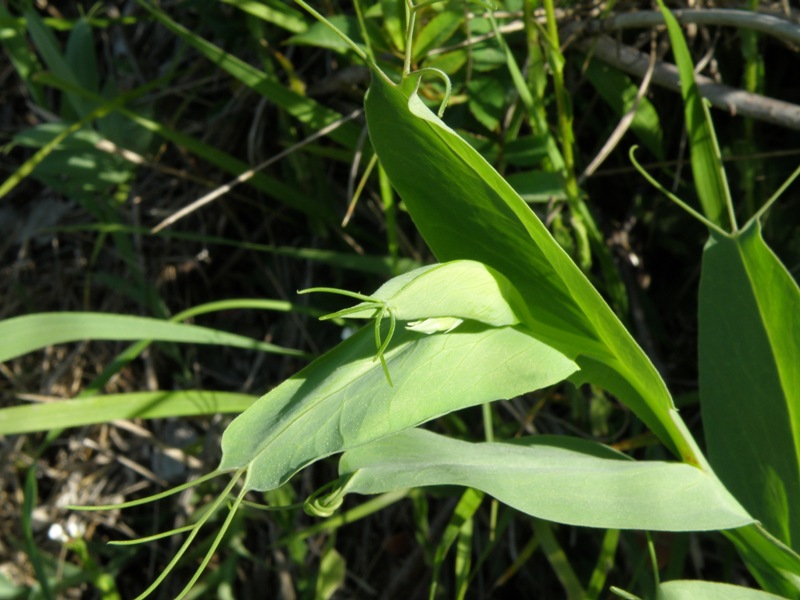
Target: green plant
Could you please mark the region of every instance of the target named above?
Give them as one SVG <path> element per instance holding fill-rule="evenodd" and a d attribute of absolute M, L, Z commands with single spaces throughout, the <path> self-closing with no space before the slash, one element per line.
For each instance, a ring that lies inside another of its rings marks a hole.
<path fill-rule="evenodd" d="M 603 527 L 660 530 L 741 529 L 732 535 L 743 548 L 746 560 L 754 545 L 750 538 L 771 540 L 769 554 L 782 554 L 797 562 L 797 556 L 758 526 L 719 482 L 675 410 L 666 388 L 648 360 L 600 297 L 516 194 L 477 153 L 426 108 L 417 95 L 422 73 L 409 73 L 410 42 L 406 49 L 406 70 L 399 88 L 354 45 L 371 66 L 373 80 L 365 102 L 371 140 L 381 163 L 442 265 L 393 279 L 363 303 L 336 316 L 375 317 L 374 336 L 362 331 L 271 392 L 235 420 L 225 433 L 220 472 L 235 472 L 233 482 L 244 474 L 244 483 L 231 510 L 231 516 L 248 491 L 275 489 L 305 465 L 333 453 L 347 451 L 340 462 L 341 488 L 309 505 L 327 515 L 346 492 L 381 493 L 411 486 L 450 483 L 478 488 L 528 514 L 562 522 Z M 466 449 L 435 435 L 404 431 L 430 419 L 464 407 L 542 387 L 565 378 L 602 385 L 628 405 L 686 465 L 652 464 L 652 476 L 642 477 L 638 466 L 605 454 L 598 445 L 540 438 L 506 448 L 501 442 Z M 768 288 L 780 311 L 756 310 L 762 317 L 800 314 L 800 294 L 786 271 L 758 249 L 750 249 L 723 231 L 733 225 L 732 207 L 705 109 L 692 85 L 684 85 L 696 180 L 715 237 L 709 253 L 729 239 L 758 279 L 763 261 L 770 277 L 788 282 Z M 793 406 L 797 389 L 790 365 L 797 365 L 797 336 L 790 332 L 778 342 L 768 336 L 781 331 L 768 323 L 765 334 L 783 376 L 783 406 Z M 781 487 L 783 501 L 745 502 L 785 542 L 792 542 L 788 528 L 794 490 Z M 712 330 L 713 349 L 701 352 L 713 365 L 700 364 L 714 392 L 702 392 L 705 407 L 725 388 L 715 374 L 732 366 L 718 360 L 729 340 Z M 797 570 L 767 569 L 751 560 L 747 561 L 765 588 L 794 595 Z M 448 324 L 419 334 L 412 325 L 395 334 L 395 320 L 444 319 Z M 706 263 L 704 282 L 729 270 L 734 251 L 721 258 L 722 266 Z M 394 373 L 394 386 L 388 386 L 367 350 L 373 336 L 384 374 Z M 556 469 L 555 482 L 527 473 L 519 483 L 520 469 L 547 465 L 545 475 Z M 679 31 L 669 25 L 683 74 L 692 73 L 681 53 Z M 798 470 L 769 475 L 771 486 L 791 484 Z M 707 423 L 712 437 L 716 427 L 731 433 L 721 414 Z M 392 323 L 382 342 L 381 319 L 387 312 Z M 478 286 L 476 273 L 485 273 L 491 292 Z M 741 460 L 728 447 L 720 464 Z M 751 469 L 763 468 L 765 457 L 759 451 Z M 753 313 L 753 307 L 735 307 L 734 314 Z M 774 469 L 783 468 L 784 457 L 774 455 Z M 709 318 L 725 328 L 731 317 Z M 508 318 L 482 318 L 499 311 Z M 754 290 L 760 282 L 745 281 Z M 751 482 L 733 490 L 749 489 Z M 480 263 L 457 262 L 466 258 Z"/>
<path fill-rule="evenodd" d="M 692 67 L 675 22 L 667 20 L 682 76 L 696 185 L 705 217 L 691 209 L 713 232 L 705 252 L 701 288 L 701 397 L 711 461 L 707 461 L 678 413 L 665 383 L 643 351 L 586 277 L 509 184 L 465 141 L 428 109 L 418 94 L 430 69 L 411 73 L 414 5 L 408 5 L 404 69 L 397 84 L 374 62 L 364 18 L 359 15 L 363 46 L 341 37 L 370 67 L 372 82 L 365 104 L 370 140 L 381 165 L 440 264 L 411 271 L 390 280 L 371 295 L 348 293 L 363 303 L 328 316 L 375 320 L 256 402 L 230 425 L 223 438 L 223 460 L 215 474 L 233 473 L 233 479 L 196 524 L 170 569 L 241 480 L 228 516 L 184 594 L 194 585 L 249 491 L 275 492 L 301 469 L 326 456 L 343 452 L 333 491 L 323 490 L 306 502 L 308 512 L 329 517 L 348 493 L 377 494 L 430 485 L 457 485 L 478 489 L 531 516 L 563 523 L 605 528 L 662 531 L 726 530 L 764 590 L 797 598 L 800 566 L 792 507 L 797 505 L 798 334 L 792 316 L 800 313 L 798 286 L 760 238 L 759 222 L 772 200 L 739 230 L 707 112 L 691 80 Z M 681 462 L 635 461 L 601 444 L 557 435 L 497 440 L 489 402 L 562 382 L 601 386 L 628 406 Z M 487 443 L 471 443 L 414 428 L 421 423 L 475 405 L 483 405 Z M 469 544 L 472 520 L 483 495 L 468 490 L 462 496 L 437 555 L 438 564 L 450 543 Z M 657 592 L 665 597 L 713 598 L 732 592 L 724 585 L 666 581 Z M 536 520 L 537 538 L 551 557 L 560 552 L 548 524 Z M 571 597 L 587 596 L 575 573 L 560 572 Z M 469 567 L 468 552 L 458 551 L 459 591 L 464 593 Z M 771 389 L 769 409 L 750 399 Z M 569 138 L 567 114 L 559 111 L 564 138 Z M 742 597 L 768 597 L 763 593 L 737 588 Z M 435 26 L 443 28 L 452 16 L 444 11 Z M 617 540 L 610 531 L 601 558 Z M 55 342 L 58 338 L 37 339 L 33 347 Z M 169 573 L 169 567 L 143 595 L 148 593 Z M 592 577 L 592 594 L 603 589 Z M 787 459 L 785 447 L 796 449 Z"/>

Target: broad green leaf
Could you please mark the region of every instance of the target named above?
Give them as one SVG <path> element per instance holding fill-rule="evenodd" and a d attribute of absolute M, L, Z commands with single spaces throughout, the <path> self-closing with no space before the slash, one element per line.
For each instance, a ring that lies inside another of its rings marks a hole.
<path fill-rule="evenodd" d="M 98 396 L 87 398 L 16 406 L 0 409 L 0 435 L 7 435 L 49 430 L 107 422 L 118 419 L 142 418 L 147 419 L 181 416 L 192 416 L 222 413 L 241 413 L 251 405 L 257 398 L 244 394 L 214 391 L 187 390 L 176 391 L 139 392 Z"/>
<path fill-rule="evenodd" d="M 751 513 L 776 537 L 797 551 L 800 545 L 800 422 L 800 290 L 790 274 L 764 242 L 757 221 L 753 221 L 744 229 L 731 238 L 713 234 L 704 251 L 699 300 L 699 357 L 701 406 L 710 462 L 721 479 Z"/>
<path fill-rule="evenodd" d="M 663 583 L 659 586 L 657 594 L 658 600 L 779 600 L 783 597 L 763 591 L 722 583 L 703 581 L 676 580 Z"/>
<path fill-rule="evenodd" d="M 535 436 L 509 443 L 468 443 L 418 429 L 413 429 L 346 452 L 340 460 L 340 475 L 352 475 L 343 488 L 349 493 L 374 494 L 410 487 L 438 485 L 455 485 L 476 488 L 529 515 L 566 524 L 604 528 L 685 531 L 728 529 L 749 524 L 754 521 L 713 476 L 687 464 L 655 461 L 636 462 L 598 443 L 561 436 Z"/>
<path fill-rule="evenodd" d="M 338 553 L 334 547 L 328 547 L 324 553 L 321 559 L 315 587 L 315 599 L 320 600 L 328 600 L 333 597 L 337 590 L 344 585 L 347 568 L 345 559 Z"/>
<path fill-rule="evenodd" d="M 541 137 L 532 135 L 519 136 L 505 144 L 502 149 L 503 158 L 508 164 L 524 168 L 530 169 L 532 165 L 537 164 L 547 157 L 547 140 Z M 488 158 L 486 154 L 482 153 L 491 164 L 495 161 L 491 158 Z M 556 173 L 544 173 L 551 176 L 558 177 Z M 493 149 L 496 149 L 496 145 L 492 144 Z"/>
<path fill-rule="evenodd" d="M 382 23 L 395 48 L 400 51 L 404 51 L 406 42 L 405 33 L 406 22 L 405 11 L 405 0 L 380 0 L 380 6 L 382 10 Z"/>
<path fill-rule="evenodd" d="M 704 214 L 710 221 L 724 230 L 730 231 L 735 229 L 735 221 L 730 193 L 708 108 L 700 95 L 694 79 L 694 65 L 678 22 L 661 0 L 657 0 L 665 19 L 681 83 L 686 122 L 691 151 L 691 160 L 694 182 Z"/>
<path fill-rule="evenodd" d="M 107 192 L 113 186 L 119 185 L 129 180 L 133 173 L 133 165 L 116 155 L 99 149 L 98 145 L 105 139 L 93 129 L 83 128 L 64 138 L 34 169 L 32 175 L 52 189 L 72 197 L 79 196 L 84 193 Z M 23 146 L 42 148 L 53 142 L 59 136 L 63 137 L 68 128 L 67 124 L 56 122 L 43 124 L 23 131 L 14 136 L 14 142 Z"/>
<path fill-rule="evenodd" d="M 481 73 L 489 72 L 497 69 L 500 67 L 505 67 L 507 63 L 507 55 L 493 44 L 479 44 L 472 50 L 472 63 L 474 71 Z"/>
<path fill-rule="evenodd" d="M 51 345 L 86 340 L 145 340 L 224 345 L 295 356 L 304 356 L 303 352 L 278 346 L 243 336 L 209 328 L 160 320 L 145 317 L 85 312 L 62 312 L 58 313 L 40 313 L 15 317 L 0 321 L 0 339 L 3 343 L 0 347 L 0 362 L 9 360 L 25 354 Z"/>
<path fill-rule="evenodd" d="M 427 68 L 436 68 L 449 74 L 452 75 L 460 71 L 468 62 L 470 54 L 467 50 L 461 48 L 441 54 L 436 54 L 432 56 L 426 57 L 423 64 Z"/>
<path fill-rule="evenodd" d="M 298 470 L 320 458 L 376 440 L 453 411 L 500 398 L 508 398 L 558 382 L 573 372 L 577 367 L 557 351 L 535 340 L 524 330 L 510 327 L 490 328 L 474 323 L 464 323 L 451 333 L 427 335 L 398 328 L 385 357 L 395 385 L 389 387 L 379 362 L 375 360 L 375 341 L 370 326 L 364 328 L 270 392 L 230 424 L 223 436 L 221 470 L 248 467 L 246 485 L 247 489 L 268 490 L 279 486 Z"/>
<path fill-rule="evenodd" d="M 98 106 L 84 117 L 65 128 L 17 168 L 15 172 L 0 185 L 0 198 L 4 197 L 48 157 L 53 150 L 71 135 L 90 125 L 94 121 L 103 117 L 113 110 L 118 109 L 126 102 L 131 100 L 151 87 L 155 87 L 153 81 L 133 91 L 122 95 L 108 102 L 101 100 Z M 84 164 L 82 168 L 88 166 Z"/>
<path fill-rule="evenodd" d="M 501 120 L 507 108 L 506 97 L 510 82 L 504 77 L 492 76 L 472 79 L 467 85 L 468 99 L 468 107 L 473 116 L 490 131 L 498 131 Z"/>
<path fill-rule="evenodd" d="M 536 337 L 577 361 L 581 369 L 575 381 L 591 381 L 607 388 L 629 406 L 679 457 L 701 464 L 703 460 L 674 410 L 670 396 L 655 368 L 597 292 L 521 198 L 477 152 L 431 112 L 414 93 L 414 77 L 409 77 L 402 90 L 389 81 L 376 69 L 365 103 L 370 137 L 383 166 L 406 205 L 416 225 L 439 260 L 470 259 L 482 262 L 503 274 L 525 299 L 529 314 L 524 322 Z"/>

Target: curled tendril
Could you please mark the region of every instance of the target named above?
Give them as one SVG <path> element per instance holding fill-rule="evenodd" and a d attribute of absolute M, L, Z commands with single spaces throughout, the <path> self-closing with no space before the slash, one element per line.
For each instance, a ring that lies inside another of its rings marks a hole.
<path fill-rule="evenodd" d="M 327 484 L 316 491 L 306 499 L 303 506 L 306 513 L 312 516 L 326 518 L 332 516 L 336 511 L 342 505 L 344 498 L 348 491 L 348 483 L 354 474 L 349 474 Z"/>
<path fill-rule="evenodd" d="M 440 118 L 442 117 L 449 101 L 452 91 L 452 84 L 450 78 L 443 70 L 433 67 L 425 67 L 410 74 L 411 75 L 420 75 L 417 81 L 415 92 L 416 93 L 419 88 L 421 81 L 421 75 L 424 73 L 431 72 L 438 76 L 444 81 L 445 87 L 445 94 L 443 99 L 437 112 L 437 116 Z"/>
<path fill-rule="evenodd" d="M 403 78 L 416 74 L 428 71 L 434 72 L 443 79 L 446 87 L 445 96 L 436 115 L 441 118 L 448 103 L 452 89 L 452 85 L 448 75 L 443 71 L 434 67 L 425 67 L 413 72 L 411 70 L 412 45 L 417 12 L 423 8 L 448 0 L 423 0 L 416 4 L 411 0 L 406 0 L 406 43 L 403 76 Z M 475 4 L 480 6 L 490 13 L 490 19 L 493 20 L 493 15 L 491 14 L 496 8 L 490 0 L 467 0 L 467 4 Z"/>
<path fill-rule="evenodd" d="M 329 320 L 337 318 L 345 318 L 353 314 L 367 310 L 374 309 L 373 317 L 376 354 L 373 360 L 379 360 L 388 384 L 393 387 L 392 381 L 384 354 L 387 349 L 396 329 L 396 320 L 394 312 L 391 307 L 386 301 L 361 294 L 336 288 L 316 287 L 298 291 L 298 295 L 314 292 L 325 292 L 337 294 L 361 300 L 361 304 L 322 316 L 319 320 Z M 383 320 L 388 314 L 389 320 L 389 330 L 385 339 L 381 339 L 381 325 Z"/>

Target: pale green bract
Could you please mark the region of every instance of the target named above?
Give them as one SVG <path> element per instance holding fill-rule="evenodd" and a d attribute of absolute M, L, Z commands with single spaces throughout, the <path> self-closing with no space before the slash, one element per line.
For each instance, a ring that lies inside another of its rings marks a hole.
<path fill-rule="evenodd" d="M 406 325 L 406 329 L 413 331 L 424 333 L 429 335 L 435 333 L 448 333 L 452 331 L 462 323 L 463 319 L 448 317 L 434 317 L 411 322 Z"/>

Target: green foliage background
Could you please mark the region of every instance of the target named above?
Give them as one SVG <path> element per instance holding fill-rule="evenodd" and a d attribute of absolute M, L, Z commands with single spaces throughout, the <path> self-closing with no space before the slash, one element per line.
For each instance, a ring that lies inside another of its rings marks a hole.
<path fill-rule="evenodd" d="M 240 412 L 342 338 L 344 322 L 319 323 L 315 317 L 343 306 L 334 296 L 296 296 L 297 289 L 324 285 L 370 293 L 391 277 L 425 264 L 479 252 L 520 268 L 515 279 L 525 278 L 523 236 L 498 229 L 485 240 L 463 235 L 470 215 L 456 210 L 446 231 L 425 202 L 425 194 L 444 195 L 453 183 L 429 178 L 438 156 L 409 154 L 391 137 L 392 121 L 384 122 L 386 152 L 397 152 L 402 175 L 375 164 L 361 114 L 266 166 L 222 196 L 156 233 L 152 228 L 184 206 L 361 107 L 370 72 L 346 44 L 296 6 L 279 0 L 210 2 L 197 0 L 152 9 L 141 3 L 100 3 L 65 12 L 10 2 L 0 6 L 0 37 L 8 67 L 5 72 L 0 198 L 3 358 L 0 382 L 3 517 L 0 523 L 1 597 L 133 597 L 161 573 L 177 547 L 170 539 L 139 547 L 105 546 L 106 540 L 150 535 L 202 519 L 224 482 L 206 481 L 165 508 L 137 507 L 123 513 L 76 515 L 65 504 L 105 504 L 152 494 L 217 467 L 226 414 Z M 689 162 L 681 96 L 657 86 L 648 88 L 629 131 L 596 173 L 579 178 L 631 104 L 639 84 L 577 45 L 554 51 L 554 27 L 597 22 L 589 7 L 522 1 L 500 7 L 501 42 L 477 5 L 435 5 L 419 13 L 411 66 L 443 69 L 454 86 L 444 119 L 509 182 L 598 289 L 659 371 L 696 439 L 738 443 L 766 411 L 731 418 L 721 404 L 700 406 L 697 321 L 700 262 L 708 231 L 639 177 L 627 157 L 634 142 L 649 174 L 723 227 L 727 222 L 707 201 Z M 334 460 L 316 463 L 281 487 L 250 497 L 283 509 L 267 513 L 245 506 L 237 515 L 192 594 L 247 598 L 273 591 L 276 597 L 426 597 L 433 586 L 442 597 L 609 597 L 609 584 L 646 598 L 654 593 L 655 577 L 644 534 L 559 525 L 526 516 L 477 492 L 448 486 L 347 497 L 339 512 L 322 519 L 305 514 L 299 504 L 338 475 Z M 599 441 L 640 460 L 667 460 L 671 452 L 605 387 L 549 384 L 543 389 L 509 400 L 445 415 L 428 427 L 461 443 L 559 434 Z M 712 112 L 739 223 L 744 223 L 796 168 L 799 150 L 794 130 L 716 111 Z M 798 104 L 800 96 L 791 65 L 797 50 L 780 38 L 705 25 L 689 29 L 688 51 L 696 61 L 714 49 L 705 70 L 730 85 Z M 704 579 L 758 587 L 759 581 L 720 533 L 651 533 L 661 580 Z M 315 3 L 396 81 L 402 72 L 405 39 L 403 2 Z M 791 187 L 764 220 L 763 235 L 795 279 L 800 261 L 799 194 Z M 556 280 L 543 276 L 522 290 L 584 334 Z M 177 595 L 211 543 L 212 531 L 163 585 L 166 597 Z M 434 110 L 445 94 L 444 83 L 426 75 L 419 94 Z M 767 526 L 796 550 L 795 519 Z M 621 30 L 617 42 L 628 46 L 650 40 L 650 29 Z M 381 459 L 380 447 L 365 457 L 350 452 L 340 466 Z M 754 483 L 731 480 L 730 465 L 718 473 L 736 494 Z M 658 417 L 642 417 L 667 445 L 679 435 L 660 430 Z M 602 17 L 651 7 L 602 5 Z M 713 383 L 759 393 L 759 381 Z M 50 527 L 54 523 L 79 534 L 64 544 Z M 713 334 L 711 357 L 734 342 Z M 365 349 L 372 341 L 364 331 L 347 344 Z M 769 451 L 780 459 L 789 432 Z M 361 482 L 362 493 L 384 492 L 380 485 Z M 711 435 L 700 420 L 726 423 Z M 461 179 L 463 196 L 476 193 L 474 183 Z M 80 320 L 64 325 L 65 312 L 81 312 Z M 738 497 L 752 513 L 761 500 Z M 667 44 L 664 30 L 653 30 L 656 41 Z M 720 312 L 700 302 L 700 315 Z M 677 584 L 661 593 L 681 598 Z M 397 180 L 419 191 L 412 199 Z M 214 530 L 225 514 L 211 514 Z"/>

